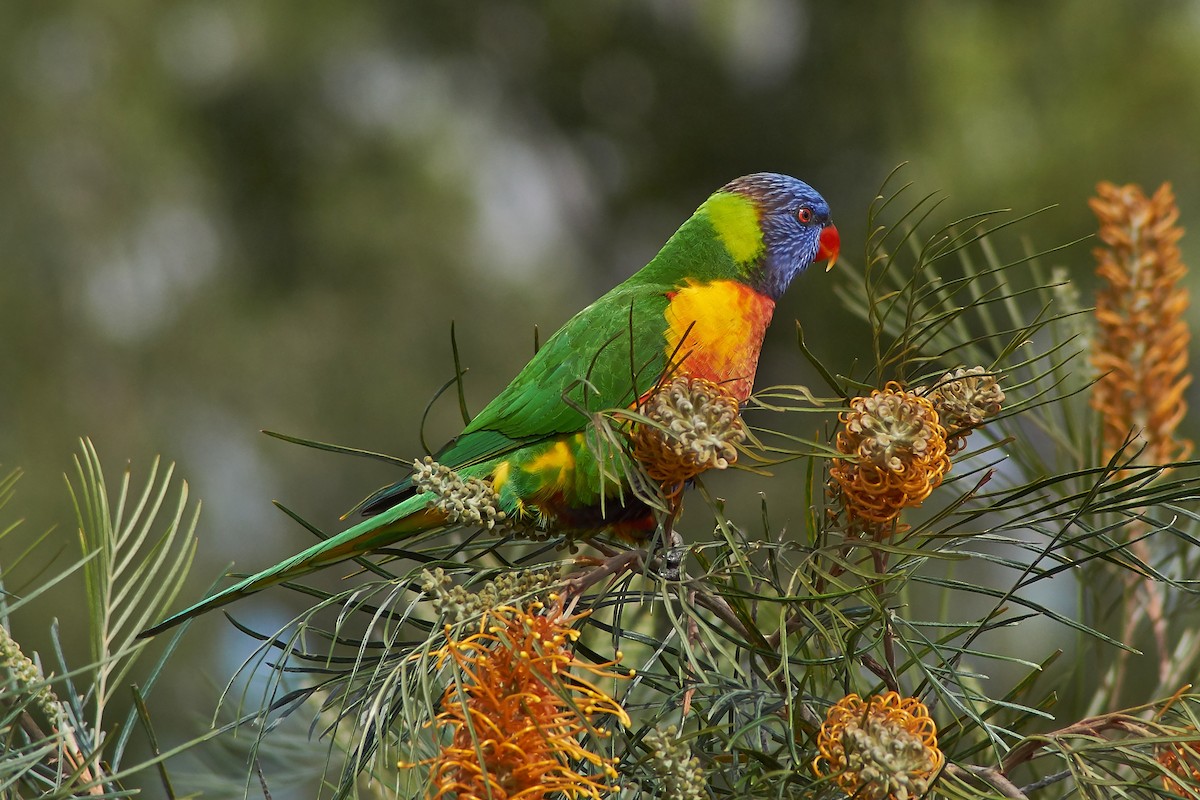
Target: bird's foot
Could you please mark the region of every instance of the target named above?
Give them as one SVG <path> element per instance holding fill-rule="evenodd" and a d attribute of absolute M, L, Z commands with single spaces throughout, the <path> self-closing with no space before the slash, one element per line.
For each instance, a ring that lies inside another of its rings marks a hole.
<path fill-rule="evenodd" d="M 680 581 L 682 571 L 682 564 L 687 552 L 681 535 L 672 529 L 668 533 L 665 550 L 662 555 L 663 570 L 662 577 L 669 581 Z"/>

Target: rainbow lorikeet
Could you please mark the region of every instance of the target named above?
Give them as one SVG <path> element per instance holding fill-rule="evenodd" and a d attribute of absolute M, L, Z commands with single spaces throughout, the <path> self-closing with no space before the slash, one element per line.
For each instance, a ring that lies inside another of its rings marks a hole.
<path fill-rule="evenodd" d="M 537 519 L 561 529 L 633 531 L 654 529 L 654 511 L 622 486 L 601 478 L 602 467 L 585 437 L 589 411 L 632 407 L 667 374 L 702 378 L 725 387 L 740 403 L 750 396 L 764 335 L 776 303 L 795 277 L 816 261 L 836 259 L 840 242 L 827 202 L 807 184 L 782 174 L 760 173 L 735 179 L 710 196 L 645 267 L 573 317 L 543 345 L 509 385 L 434 457 L 462 477 L 489 482 L 502 511 L 511 519 Z M 367 519 L 166 619 L 141 635 L 148 636 L 269 586 L 447 525 L 446 515 L 408 478 L 375 493 L 359 506 Z"/>

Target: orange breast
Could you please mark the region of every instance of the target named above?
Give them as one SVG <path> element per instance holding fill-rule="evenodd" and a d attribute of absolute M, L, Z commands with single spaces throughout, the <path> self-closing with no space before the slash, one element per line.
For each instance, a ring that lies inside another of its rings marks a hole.
<path fill-rule="evenodd" d="M 723 384 L 743 403 L 751 393 L 764 334 L 773 314 L 774 301 L 742 283 L 734 281 L 715 281 L 703 284 L 694 282 L 670 295 L 670 302 L 665 313 L 667 324 L 667 355 L 675 357 L 681 373 Z"/>

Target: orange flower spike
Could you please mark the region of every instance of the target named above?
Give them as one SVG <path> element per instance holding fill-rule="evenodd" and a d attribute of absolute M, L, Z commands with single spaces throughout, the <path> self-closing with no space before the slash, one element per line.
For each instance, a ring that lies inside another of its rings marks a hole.
<path fill-rule="evenodd" d="M 864 699 L 856 694 L 848 695 L 829 709 L 817 737 L 818 754 L 811 766 L 817 777 L 831 777 L 845 793 L 859 800 L 915 800 L 926 795 L 933 780 L 946 761 L 938 747 L 935 725 L 925 705 L 918 700 L 890 691 L 885 694 Z"/>
<path fill-rule="evenodd" d="M 582 748 L 578 740 L 586 732 L 596 733 L 593 723 L 597 715 L 611 715 L 627 726 L 630 719 L 617 701 L 574 674 L 578 669 L 605 677 L 618 677 L 604 665 L 582 664 L 568 648 L 580 635 L 568 625 L 577 618 L 563 618 L 559 612 L 537 614 L 506 606 L 487 612 L 478 632 L 460 641 L 451 640 L 439 655 L 439 665 L 449 656 L 459 668 L 458 683 L 447 688 L 436 722 L 452 729 L 451 742 L 431 761 L 435 800 L 452 797 L 458 800 L 543 800 L 551 796 L 598 800 L 613 789 L 608 783 L 578 772 L 572 765 L 580 761 L 593 765 L 609 780 L 617 778 L 613 760 Z M 529 609 L 542 610 L 540 602 Z"/>
<path fill-rule="evenodd" d="M 1200 783 L 1200 761 L 1195 752 L 1200 745 L 1200 741 L 1188 742 L 1187 747 L 1175 743 L 1159 746 L 1156 750 L 1155 758 L 1162 767 L 1192 788 Z M 1188 796 L 1180 782 L 1164 774 L 1162 780 L 1165 790 L 1181 796 Z"/>
<path fill-rule="evenodd" d="M 1190 335 L 1184 316 L 1190 300 L 1181 283 L 1186 271 L 1177 244 L 1184 231 L 1176 224 L 1179 213 L 1169 184 L 1163 184 L 1149 199 L 1137 185 L 1118 186 L 1105 182 L 1097 186 L 1097 195 L 1088 202 L 1100 222 L 1099 237 L 1107 246 L 1094 250 L 1101 285 L 1096 294 L 1096 333 L 1091 360 L 1101 375 L 1093 389 L 1092 404 L 1102 415 L 1105 458 L 1118 451 L 1132 428 L 1145 448 L 1142 459 L 1146 463 L 1162 463 L 1188 456 L 1193 443 L 1175 437 L 1175 430 L 1187 410 L 1183 395 L 1189 383 L 1187 346 Z"/>

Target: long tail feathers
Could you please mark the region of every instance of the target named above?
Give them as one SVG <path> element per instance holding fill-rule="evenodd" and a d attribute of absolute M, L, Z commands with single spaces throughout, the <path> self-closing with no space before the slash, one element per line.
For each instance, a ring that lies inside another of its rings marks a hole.
<path fill-rule="evenodd" d="M 389 545 L 410 534 L 430 530 L 441 525 L 446 520 L 442 513 L 425 507 L 428 494 L 410 498 L 386 512 L 367 519 L 335 536 L 318 543 L 288 559 L 241 581 L 141 632 L 137 638 L 148 638 L 207 612 L 274 585 L 300 576 L 334 563 L 352 558 Z"/>

